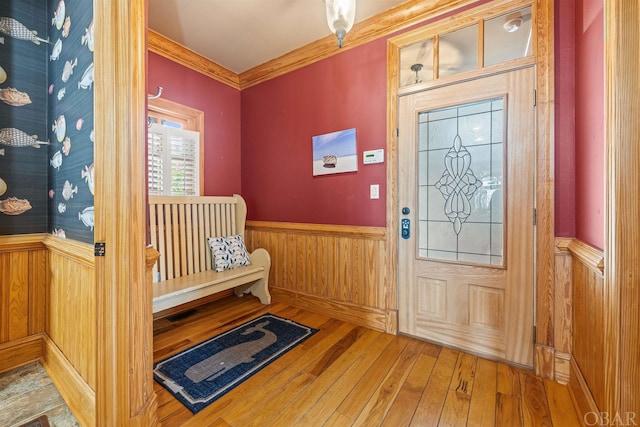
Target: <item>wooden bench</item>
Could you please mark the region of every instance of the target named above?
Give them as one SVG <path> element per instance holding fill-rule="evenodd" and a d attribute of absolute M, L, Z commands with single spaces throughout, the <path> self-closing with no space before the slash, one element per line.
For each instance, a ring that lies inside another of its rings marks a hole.
<path fill-rule="evenodd" d="M 240 195 L 227 197 L 209 196 L 198 197 L 149 196 L 149 214 L 151 245 L 159 252 L 160 256 L 153 270 L 153 313 L 176 307 L 233 288 L 236 295 L 240 296 L 250 292 L 264 304 L 270 304 L 271 298 L 268 288 L 268 280 L 271 261 L 269 253 L 264 248 L 258 248 L 249 254 L 250 265 L 217 272 L 213 268 L 212 256 L 207 237 L 225 237 L 244 233 L 246 217 L 246 203 Z"/>

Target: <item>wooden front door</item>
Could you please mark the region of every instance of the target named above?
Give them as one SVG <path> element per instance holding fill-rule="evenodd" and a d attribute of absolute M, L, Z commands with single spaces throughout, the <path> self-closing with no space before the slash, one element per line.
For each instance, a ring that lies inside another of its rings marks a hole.
<path fill-rule="evenodd" d="M 534 270 L 535 121 L 534 68 L 530 67 L 404 96 L 399 99 L 399 215 L 401 227 L 399 242 L 399 326 L 400 332 L 486 356 L 528 366 L 533 364 Z"/>

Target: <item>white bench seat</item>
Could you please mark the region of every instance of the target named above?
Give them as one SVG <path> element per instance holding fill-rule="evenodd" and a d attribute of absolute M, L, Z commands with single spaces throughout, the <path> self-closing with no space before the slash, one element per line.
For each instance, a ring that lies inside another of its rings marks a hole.
<path fill-rule="evenodd" d="M 258 248 L 249 254 L 250 265 L 217 272 L 213 269 L 211 253 L 206 238 L 243 234 L 246 217 L 246 204 L 238 194 L 231 197 L 165 197 L 149 196 L 151 245 L 161 254 L 153 272 L 153 313 L 175 308 L 232 288 L 238 297 L 248 292 L 255 296 L 264 304 L 270 304 L 271 298 L 268 288 L 268 281 L 271 261 L 269 253 L 264 248 Z"/>

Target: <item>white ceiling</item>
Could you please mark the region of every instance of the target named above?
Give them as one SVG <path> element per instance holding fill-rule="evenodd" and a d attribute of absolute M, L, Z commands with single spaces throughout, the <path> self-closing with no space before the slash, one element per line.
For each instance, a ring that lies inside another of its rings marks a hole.
<path fill-rule="evenodd" d="M 326 21 L 324 0 L 148 0 L 149 28 L 185 46 L 236 73 L 240 73 L 331 34 Z M 407 0 L 357 0 L 356 13 L 356 23 L 396 6 Z M 344 43 L 348 45 L 349 39 L 348 34 Z"/>

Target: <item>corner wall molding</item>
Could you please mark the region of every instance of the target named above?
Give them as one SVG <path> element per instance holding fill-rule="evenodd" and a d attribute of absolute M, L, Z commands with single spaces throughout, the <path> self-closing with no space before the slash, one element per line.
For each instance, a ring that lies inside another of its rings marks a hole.
<path fill-rule="evenodd" d="M 587 266 L 604 274 L 604 252 L 601 250 L 593 247 L 577 239 L 573 239 L 567 247 L 570 253 L 579 259 Z"/>
<path fill-rule="evenodd" d="M 581 241 L 579 239 L 568 237 L 556 237 L 555 242 L 556 251 L 560 253 L 565 253 L 567 252 L 579 259 L 584 264 L 589 267 L 602 273 L 604 272 L 604 252 L 601 250 Z"/>
<path fill-rule="evenodd" d="M 573 238 L 561 237 L 556 237 L 555 240 L 555 245 L 558 252 L 569 252 L 569 246 L 573 240 L 576 240 Z"/>
<path fill-rule="evenodd" d="M 148 33 L 147 42 L 148 50 L 173 61 L 231 87 L 240 90 L 240 83 L 238 74 L 231 71 L 209 59 L 170 39 L 148 28 Z"/>

